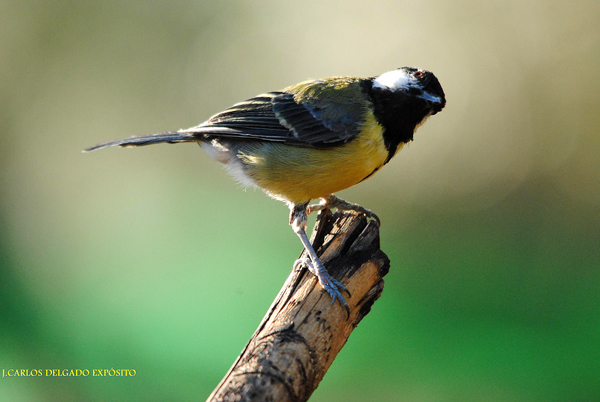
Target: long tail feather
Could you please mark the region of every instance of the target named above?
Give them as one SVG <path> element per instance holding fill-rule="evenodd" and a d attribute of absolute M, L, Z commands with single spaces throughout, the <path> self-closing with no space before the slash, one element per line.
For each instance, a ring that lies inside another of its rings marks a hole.
<path fill-rule="evenodd" d="M 189 133 L 175 132 L 169 132 L 165 133 L 161 133 L 142 136 L 136 136 L 124 139 L 105 142 L 94 146 L 84 150 L 84 153 L 95 151 L 101 149 L 114 146 L 127 147 L 131 147 L 148 145 L 156 143 L 169 143 L 192 142 L 200 140 L 200 138 Z"/>

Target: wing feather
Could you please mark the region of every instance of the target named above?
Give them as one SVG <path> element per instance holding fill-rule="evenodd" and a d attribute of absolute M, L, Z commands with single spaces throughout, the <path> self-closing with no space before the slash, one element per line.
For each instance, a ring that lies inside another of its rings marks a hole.
<path fill-rule="evenodd" d="M 321 80 L 304 83 L 299 87 L 292 87 L 283 91 L 266 93 L 237 104 L 214 116 L 204 123 L 180 132 L 211 138 L 221 137 L 286 143 L 293 146 L 326 148 L 347 142 L 357 136 L 363 123 L 361 109 L 356 107 L 358 102 L 356 89 L 351 92 L 354 97 L 350 99 L 351 107 L 347 108 L 348 99 L 340 96 L 329 99 L 325 102 L 318 95 L 326 91 L 338 90 L 327 82 Z"/>

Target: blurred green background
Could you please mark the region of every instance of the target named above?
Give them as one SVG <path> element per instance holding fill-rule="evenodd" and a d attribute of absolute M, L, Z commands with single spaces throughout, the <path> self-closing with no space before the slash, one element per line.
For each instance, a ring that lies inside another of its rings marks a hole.
<path fill-rule="evenodd" d="M 353 334 L 310 401 L 600 401 L 600 1 L 562 1 L 306 1 L 149 1 L 141 2 L 27 1 L 1 0 L 0 11 L 0 369 L 136 369 L 136 377 L 0 377 L 0 401 L 203 401 L 233 363 L 285 280 L 302 246 L 287 224 L 287 206 L 251 189 L 245 192 L 194 144 L 81 153 L 82 149 L 105 140 L 190 127 L 238 101 L 307 79 L 338 75 L 374 76 L 406 64 L 433 70 L 446 91 L 448 106 L 419 130 L 413 143 L 372 179 L 339 195 L 376 211 L 382 220 L 381 243 L 392 264 L 383 296 Z"/>

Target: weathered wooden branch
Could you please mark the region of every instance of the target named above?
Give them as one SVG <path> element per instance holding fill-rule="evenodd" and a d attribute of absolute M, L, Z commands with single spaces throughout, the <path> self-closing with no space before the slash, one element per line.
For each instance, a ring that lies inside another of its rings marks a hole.
<path fill-rule="evenodd" d="M 337 212 L 333 214 L 326 209 L 319 216 L 311 241 L 322 261 L 330 274 L 345 285 L 351 293 L 351 297 L 345 296 L 351 310 L 349 318 L 338 302 L 331 305 L 331 298 L 321 287 L 314 276 L 303 269 L 293 270 L 256 331 L 227 374 L 209 397 L 207 401 L 290 401 L 299 402 L 308 400 L 352 332 L 381 294 L 384 284 L 382 277 L 389 271 L 389 259 L 379 248 L 379 228 L 375 221 L 368 222 L 364 216 L 349 212 Z"/>

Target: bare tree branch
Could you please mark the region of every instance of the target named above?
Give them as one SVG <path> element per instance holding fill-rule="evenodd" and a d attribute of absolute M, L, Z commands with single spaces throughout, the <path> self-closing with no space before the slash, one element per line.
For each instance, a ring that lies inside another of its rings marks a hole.
<path fill-rule="evenodd" d="M 352 332 L 382 293 L 384 282 L 382 278 L 389 271 L 389 259 L 379 248 L 379 228 L 375 221 L 368 222 L 364 216 L 349 212 L 337 212 L 333 214 L 326 209 L 319 216 L 311 241 L 325 266 L 331 275 L 344 284 L 351 293 L 351 297 L 346 297 L 350 308 L 350 316 L 337 302 L 331 305 L 331 298 L 321 287 L 314 276 L 303 269 L 293 270 L 256 331 L 225 377 L 209 397 L 207 401 L 292 401 L 297 402 L 306 401 L 316 388 Z"/>

